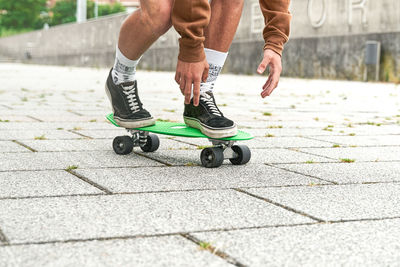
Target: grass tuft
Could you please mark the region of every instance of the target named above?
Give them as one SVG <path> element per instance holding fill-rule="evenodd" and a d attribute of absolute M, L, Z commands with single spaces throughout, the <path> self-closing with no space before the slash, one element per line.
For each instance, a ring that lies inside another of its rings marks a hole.
<path fill-rule="evenodd" d="M 340 158 L 341 162 L 346 163 L 354 163 L 355 161 L 355 159 L 341 158 L 341 160 Z"/>
<path fill-rule="evenodd" d="M 199 245 L 200 249 L 205 250 L 210 250 L 212 247 L 211 243 L 207 242 L 200 242 Z"/>
<path fill-rule="evenodd" d="M 73 170 L 78 169 L 78 166 L 75 165 L 71 165 L 69 166 L 64 170 L 69 171 Z"/>
<path fill-rule="evenodd" d="M 40 135 L 42 136 L 38 136 L 34 137 L 34 140 L 44 140 L 48 139 L 44 136 L 46 135 Z"/>

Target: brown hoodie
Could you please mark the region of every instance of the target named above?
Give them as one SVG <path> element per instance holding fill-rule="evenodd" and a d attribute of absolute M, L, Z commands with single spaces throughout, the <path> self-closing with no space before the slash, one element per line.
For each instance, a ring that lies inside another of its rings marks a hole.
<path fill-rule="evenodd" d="M 205 56 L 204 49 L 204 29 L 208 26 L 211 12 L 210 6 L 208 0 L 175 0 L 172 16 L 172 22 L 176 30 L 181 36 L 179 41 L 180 45 L 179 59 L 186 62 L 198 62 L 204 60 Z M 290 24 L 291 16 L 288 10 L 289 8 L 290 0 L 259 0 L 262 12 L 264 16 L 266 24 L 263 33 L 265 44 L 264 49 L 271 49 L 281 55 L 283 50 L 283 46 L 287 42 L 290 30 Z"/>

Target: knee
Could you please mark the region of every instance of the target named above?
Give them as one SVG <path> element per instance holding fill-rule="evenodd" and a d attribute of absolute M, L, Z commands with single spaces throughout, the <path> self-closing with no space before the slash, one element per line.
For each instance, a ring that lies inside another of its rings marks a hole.
<path fill-rule="evenodd" d="M 142 10 L 142 20 L 144 24 L 150 26 L 155 34 L 160 35 L 160 36 L 167 32 L 171 27 L 172 25 L 171 18 L 172 8 L 172 4 L 168 4 L 169 1 L 165 1 L 162 5 L 157 0 L 158 4 L 152 7 Z"/>

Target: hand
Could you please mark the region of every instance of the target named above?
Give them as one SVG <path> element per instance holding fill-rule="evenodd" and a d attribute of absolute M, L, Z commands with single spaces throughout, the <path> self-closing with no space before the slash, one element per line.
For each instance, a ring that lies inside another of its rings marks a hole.
<path fill-rule="evenodd" d="M 190 104 L 192 89 L 193 87 L 193 101 L 195 106 L 199 106 L 200 84 L 201 81 L 206 82 L 208 77 L 209 67 L 206 58 L 202 61 L 193 63 L 180 61 L 179 59 L 178 61 L 176 69 L 175 81 L 180 85 L 180 89 L 182 93 L 185 97 L 185 104 Z"/>
<path fill-rule="evenodd" d="M 263 59 L 258 68 L 257 71 L 259 74 L 263 74 L 268 66 L 270 67 L 270 73 L 267 81 L 263 87 L 263 90 L 261 94 L 262 98 L 264 98 L 272 93 L 274 89 L 278 86 L 279 80 L 282 70 L 281 56 L 277 53 L 270 49 L 266 49 L 265 51 L 264 49 L 264 55 Z"/>

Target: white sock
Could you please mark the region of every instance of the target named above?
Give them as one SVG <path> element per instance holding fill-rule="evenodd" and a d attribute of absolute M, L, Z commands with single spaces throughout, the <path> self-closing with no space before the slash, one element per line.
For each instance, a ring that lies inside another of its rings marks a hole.
<path fill-rule="evenodd" d="M 205 48 L 204 50 L 206 55 L 207 61 L 209 65 L 209 70 L 208 77 L 206 82 L 202 82 L 200 86 L 200 92 L 205 93 L 203 92 L 211 91 L 213 90 L 216 80 L 222 69 L 226 60 L 228 53 L 221 52 L 214 50 Z"/>
<path fill-rule="evenodd" d="M 124 56 L 120 50 L 117 45 L 116 51 L 116 55 L 115 62 L 111 75 L 112 73 L 113 82 L 117 85 L 122 83 L 131 82 L 135 81 L 136 79 L 135 74 L 136 76 L 136 67 L 140 61 L 140 57 L 138 60 L 131 60 Z"/>

